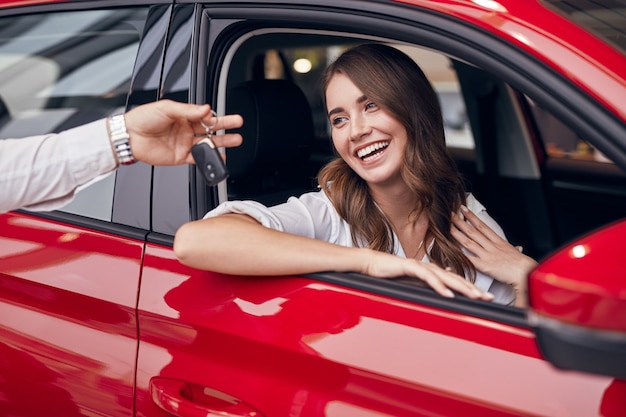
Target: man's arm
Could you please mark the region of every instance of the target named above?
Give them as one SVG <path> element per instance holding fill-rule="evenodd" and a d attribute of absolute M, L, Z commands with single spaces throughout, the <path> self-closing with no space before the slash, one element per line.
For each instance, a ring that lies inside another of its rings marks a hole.
<path fill-rule="evenodd" d="M 0 140 L 0 212 L 24 208 L 39 210 L 53 210 L 70 202 L 79 187 L 114 170 L 120 164 L 110 134 L 110 121 L 103 119 L 59 133 L 16 139 Z M 240 127 L 244 123 L 240 115 L 212 116 L 210 106 L 179 103 L 167 99 L 137 107 L 124 114 L 127 143 L 132 159 L 154 165 L 176 165 L 194 162 L 190 151 L 192 146 L 204 137 L 205 131 L 200 122 L 213 126 L 215 131 Z M 238 133 L 213 136 L 216 146 L 238 146 L 242 139 Z"/>

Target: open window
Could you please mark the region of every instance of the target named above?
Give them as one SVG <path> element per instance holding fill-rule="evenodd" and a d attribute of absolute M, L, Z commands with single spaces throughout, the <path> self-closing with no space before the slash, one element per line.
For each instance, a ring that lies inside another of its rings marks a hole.
<path fill-rule="evenodd" d="M 320 168 L 334 157 L 328 121 L 322 98 L 321 76 L 326 66 L 346 49 L 369 40 L 337 34 L 272 33 L 268 30 L 249 37 L 238 47 L 233 56 L 228 75 L 226 99 L 227 112 L 243 114 L 246 123 L 240 131 L 244 137 L 243 146 L 226 150 L 229 170 L 228 199 L 253 199 L 266 204 L 275 204 L 286 201 L 289 196 L 298 195 L 317 188 L 316 176 Z M 445 55 L 417 46 L 397 42 L 390 44 L 402 50 L 418 62 L 438 93 L 442 107 L 448 145 L 468 178 L 475 177 L 473 155 L 474 142 L 460 86 L 452 60 Z"/>

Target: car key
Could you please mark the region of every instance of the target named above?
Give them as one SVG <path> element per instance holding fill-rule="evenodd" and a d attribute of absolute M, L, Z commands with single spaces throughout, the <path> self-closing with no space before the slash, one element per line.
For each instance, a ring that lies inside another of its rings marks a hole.
<path fill-rule="evenodd" d="M 228 177 L 228 172 L 221 155 L 215 144 L 212 140 L 213 131 L 212 130 L 213 126 L 207 126 L 201 119 L 200 123 L 204 127 L 206 137 L 192 147 L 191 152 L 198 168 L 207 185 L 212 186 L 217 184 Z M 212 111 L 213 117 L 217 117 L 216 113 Z"/>

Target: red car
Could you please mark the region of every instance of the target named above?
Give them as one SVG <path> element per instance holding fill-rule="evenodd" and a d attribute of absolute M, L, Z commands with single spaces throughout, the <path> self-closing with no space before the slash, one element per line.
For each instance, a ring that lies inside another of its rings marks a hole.
<path fill-rule="evenodd" d="M 230 178 L 214 188 L 205 186 L 194 167 L 127 166 L 80 192 L 73 203 L 53 213 L 18 211 L 0 215 L 0 415 L 5 416 L 397 416 L 626 416 L 626 220 L 626 46 L 626 6 L 620 0 L 576 0 L 234 1 L 15 1 L 0 3 L 0 138 L 17 137 L 65 129 L 161 98 L 213 104 L 220 114 L 237 112 L 244 116 L 244 145 L 227 151 Z M 441 97 L 449 149 L 467 179 L 467 185 L 504 229 L 510 241 L 541 262 L 529 277 L 528 310 L 457 297 L 447 300 L 418 284 L 329 271 L 308 276 L 252 277 L 222 275 L 181 266 L 171 248 L 177 227 L 229 199 L 254 199 L 270 205 L 313 188 L 317 169 L 333 155 L 319 85 L 319 72 L 343 49 L 362 42 L 384 42 L 403 49 L 422 66 Z"/>

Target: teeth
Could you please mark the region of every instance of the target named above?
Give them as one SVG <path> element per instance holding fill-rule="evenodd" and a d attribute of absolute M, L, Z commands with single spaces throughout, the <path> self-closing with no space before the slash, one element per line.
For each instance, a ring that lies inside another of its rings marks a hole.
<path fill-rule="evenodd" d="M 383 141 L 385 142 L 378 142 L 361 149 L 357 151 L 357 156 L 362 159 L 363 159 L 375 152 L 376 152 L 389 146 L 389 142 L 387 141 Z"/>

